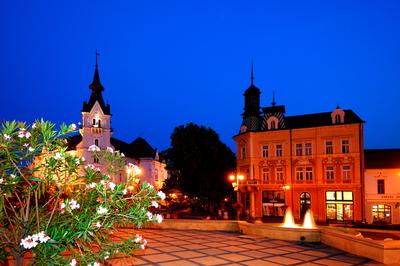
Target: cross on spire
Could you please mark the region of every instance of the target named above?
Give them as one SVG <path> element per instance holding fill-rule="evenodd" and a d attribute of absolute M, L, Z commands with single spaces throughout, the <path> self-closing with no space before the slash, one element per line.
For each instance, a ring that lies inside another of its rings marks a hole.
<path fill-rule="evenodd" d="M 96 58 L 96 70 L 98 66 L 98 57 L 100 54 L 96 48 L 95 54 Z"/>
<path fill-rule="evenodd" d="M 272 106 L 275 106 L 276 105 L 275 96 L 275 91 L 273 90 L 272 104 Z"/>
<path fill-rule="evenodd" d="M 254 68 L 253 64 L 254 66 L 253 61 L 253 57 L 251 60 L 251 78 L 250 76 L 251 80 L 251 85 L 253 85 L 254 77 Z"/>

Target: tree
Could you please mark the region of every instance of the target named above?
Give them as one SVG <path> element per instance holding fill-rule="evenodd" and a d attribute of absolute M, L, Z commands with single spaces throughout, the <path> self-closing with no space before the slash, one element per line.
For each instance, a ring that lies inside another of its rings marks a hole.
<path fill-rule="evenodd" d="M 163 189 L 167 189 L 178 188 L 184 193 L 192 197 L 196 197 L 208 201 L 209 205 L 214 205 L 219 203 L 223 198 L 232 193 L 232 188 L 227 179 L 228 174 L 235 170 L 236 162 L 235 156 L 228 146 L 221 142 L 218 135 L 213 129 L 197 125 L 192 122 L 187 124 L 176 127 L 171 135 L 171 145 L 163 154 L 167 162 L 167 169 L 170 174 Z"/>
<path fill-rule="evenodd" d="M 145 183 L 140 186 L 135 186 L 128 183 L 114 184 L 109 176 L 125 167 L 125 156 L 109 147 L 104 151 L 94 145 L 89 148 L 99 160 L 103 161 L 107 168 L 107 173 L 101 173 L 99 169 L 92 165 L 83 166 L 84 159 L 67 152 L 65 138 L 76 129 L 75 125 L 68 126 L 62 125 L 60 130 L 56 130 L 54 124 L 42 121 L 37 121 L 30 126 L 24 123 L 8 122 L 4 123 L 0 131 L 0 262 L 9 256 L 15 257 L 14 265 L 23 265 L 24 256 L 28 253 L 32 254 L 30 265 L 99 265 L 99 261 L 105 264 L 107 259 L 121 254 L 132 255 L 135 250 L 145 248 L 146 242 L 141 236 L 135 235 L 117 242 L 112 239 L 112 234 L 118 232 L 120 225 L 130 225 L 139 228 L 145 223 L 163 220 L 159 214 L 153 214 L 148 210 L 158 206 L 157 200 L 165 197 L 164 193 L 155 191 L 154 187 Z M 135 171 L 135 166 L 129 164 L 127 170 Z M 130 182 L 135 183 L 134 176 L 130 176 Z"/>

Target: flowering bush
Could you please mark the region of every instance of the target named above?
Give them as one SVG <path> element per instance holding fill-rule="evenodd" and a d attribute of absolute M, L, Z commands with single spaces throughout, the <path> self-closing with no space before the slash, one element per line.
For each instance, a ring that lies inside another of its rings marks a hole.
<path fill-rule="evenodd" d="M 15 265 L 22 265 L 24 255 L 28 252 L 32 254 L 32 265 L 98 265 L 119 254 L 131 255 L 136 250 L 145 248 L 146 241 L 141 235 L 133 235 L 129 238 L 115 241 L 115 234 L 120 226 L 132 225 L 136 228 L 141 228 L 145 222 L 162 222 L 161 214 L 152 213 L 158 206 L 158 200 L 166 198 L 163 192 L 155 190 L 153 186 L 145 183 L 139 185 L 134 175 L 139 172 L 135 165 L 126 166 L 131 169 L 129 179 L 124 184 L 115 184 L 111 178 L 125 167 L 125 159 L 123 154 L 110 148 L 101 151 L 98 147 L 89 147 L 106 168 L 105 174 L 92 165 L 83 167 L 84 159 L 67 150 L 66 139 L 77 129 L 75 125 L 68 126 L 64 124 L 57 131 L 54 124 L 42 121 L 37 121 L 31 125 L 23 123 L 7 122 L 2 125 L 0 139 L 0 261 L 5 260 L 7 256 L 14 256 Z"/>

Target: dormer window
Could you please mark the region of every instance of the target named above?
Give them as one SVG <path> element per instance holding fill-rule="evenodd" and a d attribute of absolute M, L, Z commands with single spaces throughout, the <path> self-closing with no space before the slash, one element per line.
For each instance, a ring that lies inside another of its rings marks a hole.
<path fill-rule="evenodd" d="M 272 116 L 268 118 L 267 122 L 267 126 L 269 130 L 278 129 L 278 127 L 279 121 L 277 117 L 273 116 Z"/>
<path fill-rule="evenodd" d="M 341 108 L 337 107 L 331 114 L 332 122 L 332 124 L 343 124 L 344 122 L 345 113 Z"/>

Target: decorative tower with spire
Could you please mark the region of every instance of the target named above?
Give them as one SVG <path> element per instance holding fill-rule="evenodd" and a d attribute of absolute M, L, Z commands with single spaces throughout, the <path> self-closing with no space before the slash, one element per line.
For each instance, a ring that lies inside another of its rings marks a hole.
<path fill-rule="evenodd" d="M 110 125 L 111 121 L 110 104 L 105 104 L 102 93 L 104 88 L 100 81 L 98 62 L 99 53 L 96 50 L 96 61 L 94 74 L 92 83 L 88 86 L 91 91 L 89 101 L 83 103 L 82 114 L 82 128 L 79 130 L 83 140 L 77 145 L 77 151 L 81 156 L 85 157 L 88 163 L 100 164 L 100 162 L 93 158 L 92 152 L 88 151 L 88 149 L 91 145 L 95 145 L 102 149 L 109 147 L 112 147 L 111 142 L 112 129 Z"/>
<path fill-rule="evenodd" d="M 244 94 L 244 112 L 242 113 L 243 119 L 241 130 L 241 132 L 250 131 L 254 131 L 258 130 L 259 126 L 260 114 L 261 114 L 260 109 L 260 95 L 261 93 L 259 88 L 254 85 L 254 72 L 253 59 L 251 65 L 251 77 L 250 75 L 251 83 L 249 87 Z"/>

